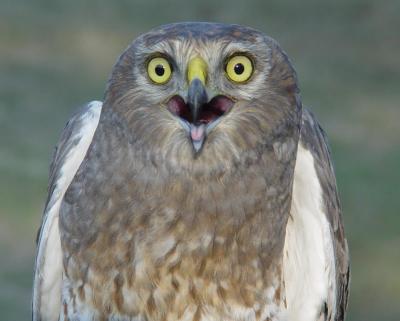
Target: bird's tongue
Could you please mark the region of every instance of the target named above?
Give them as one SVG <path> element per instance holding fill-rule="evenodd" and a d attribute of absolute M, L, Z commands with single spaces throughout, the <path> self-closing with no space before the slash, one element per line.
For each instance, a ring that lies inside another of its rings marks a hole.
<path fill-rule="evenodd" d="M 205 133 L 205 125 L 203 124 L 198 125 L 200 126 L 192 125 L 190 131 L 191 137 L 193 141 L 201 141 L 204 139 Z"/>

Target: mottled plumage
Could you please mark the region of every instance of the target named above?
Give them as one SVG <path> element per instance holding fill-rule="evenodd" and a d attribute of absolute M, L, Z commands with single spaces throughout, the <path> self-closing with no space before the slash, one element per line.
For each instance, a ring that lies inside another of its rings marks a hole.
<path fill-rule="evenodd" d="M 335 178 L 324 133 L 311 113 L 302 107 L 295 72 L 286 55 L 275 41 L 256 30 L 236 25 L 197 23 L 184 23 L 163 26 L 139 37 L 125 51 L 114 66 L 106 91 L 104 103 L 91 103 L 70 120 L 57 147 L 51 170 L 49 194 L 38 243 L 33 302 L 33 319 L 47 321 L 58 320 L 211 320 L 215 321 L 264 320 L 343 320 L 347 303 L 349 268 L 347 244 L 344 235 Z M 227 77 L 227 61 L 238 54 L 249 58 L 253 72 L 248 80 L 238 83 Z M 170 64 L 172 73 L 169 81 L 157 84 L 150 79 L 147 68 L 152 57 L 160 57 Z"/>

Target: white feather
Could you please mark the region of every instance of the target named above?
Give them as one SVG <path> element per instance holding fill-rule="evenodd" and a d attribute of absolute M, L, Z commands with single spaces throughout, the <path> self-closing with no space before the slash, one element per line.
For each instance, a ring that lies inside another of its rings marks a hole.
<path fill-rule="evenodd" d="M 290 321 L 316 321 L 325 301 L 335 298 L 335 269 L 332 236 L 329 223 L 325 217 L 321 186 L 314 165 L 314 159 L 311 153 L 300 144 L 299 145 L 295 169 L 291 215 L 287 225 L 286 234 L 283 271 L 285 281 L 288 316 Z M 329 302 L 334 306 L 334 302 Z"/>
<path fill-rule="evenodd" d="M 60 171 L 60 176 L 56 182 L 56 186 L 51 196 L 49 204 L 53 204 L 44 215 L 44 219 L 39 241 L 38 248 L 35 271 L 33 298 L 33 321 L 42 320 L 49 321 L 58 320 L 61 306 L 62 272 L 62 257 L 61 246 L 58 222 L 60 206 L 65 193 L 84 158 L 91 143 L 100 118 L 102 103 L 98 101 L 89 102 L 89 109 L 81 116 L 82 122 L 82 126 L 78 132 L 72 134 L 71 139 L 79 139 L 78 144 L 71 148 Z"/>

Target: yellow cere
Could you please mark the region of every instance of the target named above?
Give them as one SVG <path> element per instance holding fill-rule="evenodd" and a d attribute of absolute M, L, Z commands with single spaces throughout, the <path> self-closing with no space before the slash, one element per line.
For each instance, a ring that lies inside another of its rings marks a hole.
<path fill-rule="evenodd" d="M 188 80 L 189 84 L 191 83 L 193 79 L 197 78 L 198 79 L 205 85 L 206 80 L 207 76 L 207 65 L 205 61 L 200 57 L 195 57 L 189 61 L 188 68 Z"/>
<path fill-rule="evenodd" d="M 251 76 L 253 72 L 253 66 L 251 61 L 247 56 L 241 55 L 237 55 L 230 58 L 226 66 L 226 73 L 229 79 L 234 82 L 238 83 L 242 83 L 247 81 Z"/>
<path fill-rule="evenodd" d="M 152 59 L 151 59 L 149 63 L 148 64 L 147 70 L 149 77 L 154 83 L 159 84 L 163 84 L 165 83 L 171 78 L 172 70 L 171 66 L 167 59 L 166 59 L 162 57 L 156 57 Z"/>

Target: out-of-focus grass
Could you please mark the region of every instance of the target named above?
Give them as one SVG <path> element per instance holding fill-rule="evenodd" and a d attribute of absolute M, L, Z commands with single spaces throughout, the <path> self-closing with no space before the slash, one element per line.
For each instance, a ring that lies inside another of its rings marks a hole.
<path fill-rule="evenodd" d="M 46 193 L 47 170 L 53 147 L 64 124 L 75 107 L 91 99 L 101 99 L 108 75 L 116 58 L 135 36 L 156 25 L 183 20 L 209 20 L 250 25 L 264 31 L 279 41 L 290 56 L 298 72 L 304 103 L 312 108 L 319 118 L 329 135 L 336 167 L 352 261 L 352 280 L 349 317 L 350 321 L 387 320 L 400 320 L 400 277 L 398 272 L 400 265 L 399 205 L 400 157 L 400 91 L 400 39 L 398 35 L 400 28 L 400 2 L 396 0 L 376 1 L 371 0 L 337 1 L 329 3 L 316 0 L 296 1 L 292 0 L 254 1 L 225 0 L 217 3 L 210 0 L 160 2 L 155 0 L 137 1 L 120 0 L 116 1 L 19 1 L 3 0 L 0 4 L 0 271 L 0 320 L 29 320 L 31 284 L 35 237 Z"/>

